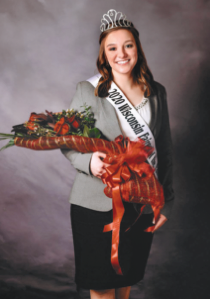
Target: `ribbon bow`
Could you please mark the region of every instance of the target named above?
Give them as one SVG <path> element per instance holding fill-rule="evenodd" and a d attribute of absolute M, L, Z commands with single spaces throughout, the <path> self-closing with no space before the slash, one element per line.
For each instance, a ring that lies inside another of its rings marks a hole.
<path fill-rule="evenodd" d="M 112 238 L 111 261 L 112 265 L 114 269 L 117 274 L 122 275 L 122 271 L 119 262 L 118 253 L 120 230 L 120 226 L 124 213 L 124 206 L 121 198 L 120 189 L 120 184 L 130 179 L 131 177 L 131 173 L 134 172 L 143 179 L 147 178 L 153 174 L 154 170 L 149 164 L 145 162 L 147 158 L 154 150 L 153 148 L 146 146 L 144 141 L 139 138 L 133 142 L 128 139 L 130 138 L 125 138 L 123 143 L 123 138 L 124 137 L 120 136 L 115 139 L 115 142 L 119 144 L 121 148 L 121 152 L 119 155 L 109 154 L 106 157 L 103 161 L 112 165 L 105 167 L 106 172 L 102 176 L 102 182 L 112 188 L 113 210 L 113 222 L 109 224 L 104 226 L 104 232 L 112 231 Z"/>

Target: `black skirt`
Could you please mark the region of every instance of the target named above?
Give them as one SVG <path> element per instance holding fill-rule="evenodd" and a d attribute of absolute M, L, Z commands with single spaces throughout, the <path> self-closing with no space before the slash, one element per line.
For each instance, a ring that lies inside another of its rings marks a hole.
<path fill-rule="evenodd" d="M 147 261 L 152 243 L 153 233 L 143 232 L 147 227 L 152 226 L 153 214 L 145 214 L 141 215 L 136 223 L 126 233 L 125 231 L 134 221 L 137 217 L 137 212 L 132 203 L 124 203 L 125 213 L 122 220 L 120 232 L 120 241 L 118 254 L 119 260 L 123 275 L 117 275 L 111 265 L 111 252 L 112 232 L 103 232 L 104 225 L 108 224 L 112 222 L 112 210 L 107 212 L 101 212 L 92 210 L 76 205 L 71 204 L 71 218 L 75 256 L 75 281 L 78 290 L 80 288 L 98 290 L 103 289 L 110 289 L 124 287 L 133 285 L 143 279 Z"/>

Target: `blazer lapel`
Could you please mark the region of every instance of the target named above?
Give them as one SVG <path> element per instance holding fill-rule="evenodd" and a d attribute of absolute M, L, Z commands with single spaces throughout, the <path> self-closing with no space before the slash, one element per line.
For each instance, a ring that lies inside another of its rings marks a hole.
<path fill-rule="evenodd" d="M 100 111 L 100 122 L 101 130 L 106 137 L 110 140 L 114 140 L 117 136 L 122 135 L 122 133 L 114 107 L 110 104 L 106 98 L 101 98 L 100 103 L 101 104 Z"/>
<path fill-rule="evenodd" d="M 157 120 L 157 112 L 158 106 L 157 95 L 153 94 L 150 96 L 149 97 L 149 101 L 151 112 L 151 120 L 149 124 L 149 126 L 154 136 L 154 138 L 156 138 L 156 134 L 157 132 L 156 128 Z"/>

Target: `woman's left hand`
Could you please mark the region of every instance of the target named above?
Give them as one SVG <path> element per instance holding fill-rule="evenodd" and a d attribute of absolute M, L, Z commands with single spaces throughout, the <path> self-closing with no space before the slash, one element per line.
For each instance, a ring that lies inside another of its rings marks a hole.
<path fill-rule="evenodd" d="M 162 214 L 160 214 L 160 217 L 156 224 L 154 228 L 154 232 L 155 231 L 161 227 L 168 219 Z"/>

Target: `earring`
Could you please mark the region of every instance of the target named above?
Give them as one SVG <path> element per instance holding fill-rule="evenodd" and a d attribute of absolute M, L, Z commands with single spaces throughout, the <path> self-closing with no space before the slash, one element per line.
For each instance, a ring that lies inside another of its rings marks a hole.
<path fill-rule="evenodd" d="M 109 66 L 109 63 L 107 59 L 106 65 Z"/>

